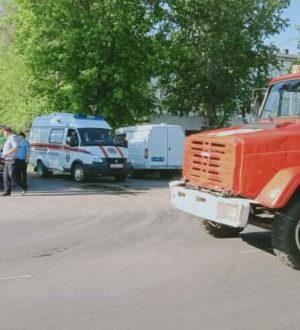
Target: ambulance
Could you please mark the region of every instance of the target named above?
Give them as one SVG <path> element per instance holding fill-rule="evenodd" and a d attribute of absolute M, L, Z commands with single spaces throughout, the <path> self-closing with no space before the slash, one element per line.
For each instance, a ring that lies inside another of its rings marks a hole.
<path fill-rule="evenodd" d="M 30 162 L 35 168 L 40 177 L 44 177 L 56 172 L 63 172 L 70 173 L 76 182 L 83 182 L 87 177 L 92 175 L 111 176 L 120 182 L 125 181 L 129 172 L 131 166 L 128 151 L 123 145 L 114 142 L 112 135 L 113 132 L 111 127 L 101 116 L 91 116 L 66 113 L 53 113 L 49 115 L 36 117 L 33 121 L 29 137 L 29 141 L 31 146 L 30 158 Z"/>

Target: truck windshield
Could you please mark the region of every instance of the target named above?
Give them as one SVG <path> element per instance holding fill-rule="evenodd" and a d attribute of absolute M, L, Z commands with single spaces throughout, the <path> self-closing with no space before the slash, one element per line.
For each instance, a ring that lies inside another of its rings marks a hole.
<path fill-rule="evenodd" d="M 82 146 L 97 146 L 101 145 L 106 146 L 113 146 L 114 144 L 113 139 L 112 141 L 111 135 L 112 131 L 108 129 L 94 128 L 82 128 L 78 129 L 80 135 L 81 143 Z"/>
<path fill-rule="evenodd" d="M 262 112 L 261 114 L 261 118 L 278 117 L 283 117 L 300 116 L 300 79 L 296 80 L 293 80 L 277 83 L 271 86 Z"/>

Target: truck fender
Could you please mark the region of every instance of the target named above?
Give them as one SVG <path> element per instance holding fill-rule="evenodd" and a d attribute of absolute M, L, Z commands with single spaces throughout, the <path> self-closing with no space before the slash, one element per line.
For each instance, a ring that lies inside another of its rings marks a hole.
<path fill-rule="evenodd" d="M 300 166 L 281 170 L 273 177 L 263 189 L 259 195 L 256 200 L 262 205 L 272 209 L 280 209 L 284 207 L 288 202 L 300 185 Z"/>

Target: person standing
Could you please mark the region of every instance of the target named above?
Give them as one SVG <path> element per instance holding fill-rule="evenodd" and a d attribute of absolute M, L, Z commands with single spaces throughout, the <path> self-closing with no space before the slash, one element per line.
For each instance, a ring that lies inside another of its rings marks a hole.
<path fill-rule="evenodd" d="M 18 143 L 17 136 L 13 134 L 11 128 L 5 128 L 3 131 L 3 135 L 6 139 L 6 140 L 3 147 L 3 157 L 5 161 L 4 167 L 3 180 L 4 188 L 4 192 L 2 196 L 9 196 L 11 195 L 12 185 L 12 180 L 14 179 L 15 175 L 15 164 L 17 156 L 18 147 Z"/>
<path fill-rule="evenodd" d="M 24 195 L 26 194 L 28 189 L 27 180 L 27 167 L 29 160 L 30 147 L 29 143 L 26 139 L 26 135 L 22 132 L 20 133 L 19 134 L 19 148 L 17 153 L 17 157 L 15 165 L 16 166 L 16 170 L 15 174 L 16 178 L 16 182 L 21 186 L 23 190 L 22 194 Z"/>

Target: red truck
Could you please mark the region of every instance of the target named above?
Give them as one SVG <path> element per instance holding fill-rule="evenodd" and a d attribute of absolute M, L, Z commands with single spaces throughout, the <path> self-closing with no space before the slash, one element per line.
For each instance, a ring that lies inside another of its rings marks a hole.
<path fill-rule="evenodd" d="M 186 138 L 182 181 L 170 182 L 171 203 L 176 207 L 181 210 L 201 218 L 206 229 L 212 236 L 221 238 L 236 236 L 250 223 L 271 230 L 272 236 L 272 245 L 277 256 L 288 265 L 296 269 L 300 269 L 300 71 L 297 65 L 293 74 L 282 76 L 271 81 L 258 118 L 255 124 L 251 124 L 204 132 Z"/>

